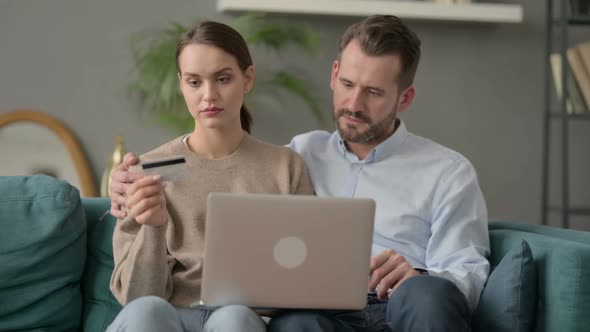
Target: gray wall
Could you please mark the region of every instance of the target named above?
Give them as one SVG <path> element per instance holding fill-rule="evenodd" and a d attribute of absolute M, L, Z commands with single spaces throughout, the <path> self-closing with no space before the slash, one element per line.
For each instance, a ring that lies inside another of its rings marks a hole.
<path fill-rule="evenodd" d="M 469 158 L 476 167 L 487 202 L 490 216 L 537 224 L 540 220 L 543 84 L 544 2 L 536 0 L 504 1 L 524 4 L 524 24 L 478 24 L 407 21 L 423 41 L 423 58 L 416 81 L 418 97 L 411 110 L 402 116 L 411 131 L 439 142 L 460 152 Z M 200 17 L 227 20 L 230 16 L 217 14 L 214 1 L 177 0 L 171 1 L 140 0 L 87 2 L 71 0 L 35 1 L 31 0 L 0 1 L 0 110 L 5 111 L 17 108 L 34 108 L 43 110 L 63 120 L 77 134 L 88 154 L 98 181 L 114 146 L 114 135 L 123 134 L 129 150 L 142 153 L 176 136 L 137 111 L 138 107 L 126 93 L 126 85 L 133 74 L 129 42 L 132 35 L 147 29 L 158 29 L 172 21 L 191 22 Z M 329 88 L 329 73 L 339 37 L 346 27 L 360 18 L 320 16 L 280 16 L 291 21 L 309 25 L 322 33 L 323 52 L 314 59 L 294 51 L 285 59 L 288 65 L 303 65 L 306 73 L 315 81 L 317 94 L 326 112 L 331 111 L 331 96 Z M 315 121 L 296 99 L 280 102 L 268 102 L 266 107 L 255 110 L 256 124 L 254 134 L 273 143 L 286 143 L 293 135 L 318 128 Z M 588 147 L 590 133 L 587 122 L 572 125 L 572 199 L 574 203 L 590 203 L 590 161 Z M 261 67 L 272 61 L 262 52 L 254 50 L 255 62 Z M 574 227 L 588 229 L 586 219 L 574 220 Z M 557 202 L 560 192 L 554 189 L 551 200 Z M 553 162 L 552 173 L 559 171 L 558 162 Z M 560 184 L 554 175 L 553 188 Z"/>

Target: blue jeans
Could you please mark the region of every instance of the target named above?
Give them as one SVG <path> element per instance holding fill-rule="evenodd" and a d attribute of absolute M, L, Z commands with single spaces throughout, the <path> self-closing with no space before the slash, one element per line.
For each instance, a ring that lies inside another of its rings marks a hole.
<path fill-rule="evenodd" d="M 334 331 L 352 332 L 367 331 L 389 331 L 402 332 L 411 331 L 418 332 L 422 331 L 445 332 L 470 332 L 470 311 L 465 297 L 453 283 L 445 279 L 433 276 L 421 275 L 407 280 L 398 288 L 390 299 L 385 301 L 380 301 L 373 295 L 368 296 L 367 306 L 364 310 L 356 311 L 297 311 L 287 312 L 272 319 L 267 330 L 271 332 Z"/>
<path fill-rule="evenodd" d="M 261 332 L 266 331 L 266 325 L 259 315 L 247 307 L 236 305 L 223 307 L 214 311 L 192 308 L 176 308 L 165 300 L 154 296 L 146 296 L 134 300 L 127 304 L 107 329 L 108 332 L 136 331 L 147 332 L 157 332 L 161 331 L 180 332 L 244 331 Z"/>

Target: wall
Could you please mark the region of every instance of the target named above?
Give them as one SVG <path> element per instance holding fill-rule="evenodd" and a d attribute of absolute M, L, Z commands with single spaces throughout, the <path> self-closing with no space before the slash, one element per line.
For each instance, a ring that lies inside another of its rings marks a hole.
<path fill-rule="evenodd" d="M 540 220 L 543 86 L 544 4 L 535 0 L 513 1 L 524 4 L 525 24 L 478 24 L 407 21 L 423 41 L 423 57 L 416 81 L 418 96 L 413 108 L 402 116 L 411 131 L 439 142 L 466 155 L 476 167 L 487 202 L 490 216 L 537 224 Z M 129 43 L 130 37 L 141 31 L 160 28 L 172 21 L 191 22 L 200 17 L 228 20 L 231 16 L 217 14 L 214 1 L 166 1 L 144 0 L 83 2 L 71 0 L 36 1 L 32 0 L 0 1 L 0 111 L 18 108 L 34 108 L 43 110 L 59 118 L 75 131 L 89 155 L 97 182 L 114 146 L 114 135 L 124 134 L 128 150 L 142 153 L 175 136 L 139 112 L 138 107 L 126 94 L 126 86 L 133 74 Z M 303 16 L 281 16 L 281 18 L 308 25 L 321 32 L 322 53 L 313 59 L 294 51 L 286 60 L 288 65 L 304 65 L 305 71 L 317 84 L 315 88 L 326 113 L 331 110 L 329 73 L 340 35 L 347 26 L 360 18 Z M 255 111 L 255 135 L 275 143 L 286 143 L 293 135 L 316 128 L 317 124 L 300 102 L 288 99 L 281 102 L 272 101 Z M 590 202 L 590 158 L 588 153 L 589 131 L 586 123 L 572 125 L 572 200 L 576 203 Z M 260 67 L 271 61 L 265 53 L 254 50 L 255 61 Z M 588 218 L 574 221 L 574 227 L 585 228 Z M 558 202 L 559 190 L 553 190 L 552 201 Z M 553 162 L 552 173 L 559 170 L 558 163 Z M 557 188 L 558 182 L 553 180 L 552 187 Z"/>

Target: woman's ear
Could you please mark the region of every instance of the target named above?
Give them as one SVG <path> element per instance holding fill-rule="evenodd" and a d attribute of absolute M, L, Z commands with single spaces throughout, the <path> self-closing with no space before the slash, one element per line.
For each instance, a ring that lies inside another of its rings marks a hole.
<path fill-rule="evenodd" d="M 181 93 L 184 95 L 183 89 L 182 78 L 181 73 L 179 72 L 177 73 L 178 81 L 178 87 Z"/>
<path fill-rule="evenodd" d="M 255 77 L 255 69 L 253 65 L 250 65 L 245 71 L 244 73 L 245 77 L 245 89 L 244 89 L 246 94 L 250 92 L 252 89 L 254 85 Z"/>

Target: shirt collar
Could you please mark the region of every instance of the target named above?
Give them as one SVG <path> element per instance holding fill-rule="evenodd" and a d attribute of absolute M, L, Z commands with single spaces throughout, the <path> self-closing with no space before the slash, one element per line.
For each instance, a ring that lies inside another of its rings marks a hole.
<path fill-rule="evenodd" d="M 398 127 L 393 134 L 374 148 L 369 154 L 365 160 L 361 160 L 355 155 L 347 150 L 345 142 L 341 137 L 338 131 L 334 133 L 338 147 L 338 149 L 343 156 L 350 162 L 360 163 L 364 164 L 382 161 L 388 158 L 395 153 L 397 148 L 401 145 L 409 133 L 404 123 L 400 118 Z"/>

